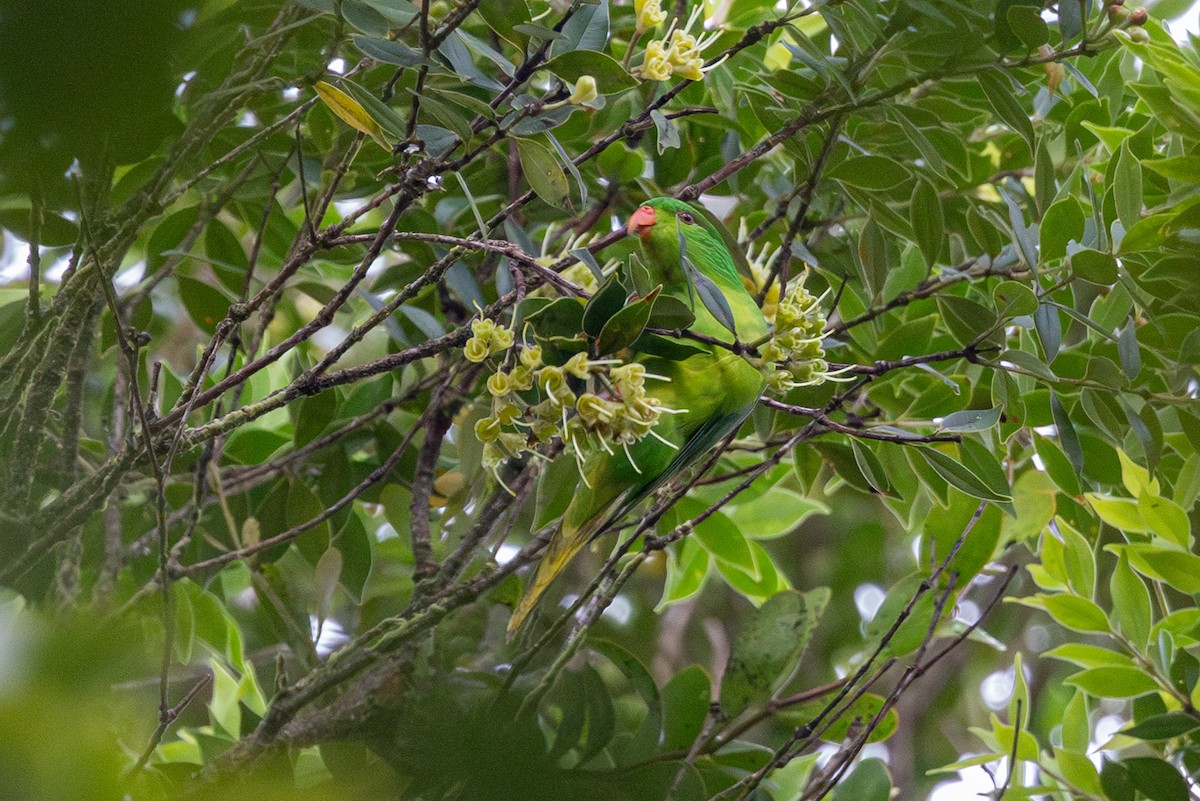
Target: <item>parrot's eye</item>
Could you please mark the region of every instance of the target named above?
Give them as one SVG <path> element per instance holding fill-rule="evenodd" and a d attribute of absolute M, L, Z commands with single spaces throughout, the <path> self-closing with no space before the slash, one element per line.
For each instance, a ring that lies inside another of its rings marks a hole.
<path fill-rule="evenodd" d="M 688 225 L 692 225 L 695 221 L 694 217 L 691 213 L 687 212 L 683 212 L 679 214 L 679 219 L 683 222 Z"/>

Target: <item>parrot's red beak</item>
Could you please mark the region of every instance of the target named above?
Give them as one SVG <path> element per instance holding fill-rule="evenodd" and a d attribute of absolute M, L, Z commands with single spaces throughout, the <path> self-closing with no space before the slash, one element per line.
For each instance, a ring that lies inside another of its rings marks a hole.
<path fill-rule="evenodd" d="M 627 224 L 627 230 L 629 234 L 636 234 L 641 236 L 645 236 L 649 235 L 649 229 L 653 227 L 656 223 L 656 216 L 655 209 L 649 205 L 643 205 L 636 210 L 631 216 Z"/>

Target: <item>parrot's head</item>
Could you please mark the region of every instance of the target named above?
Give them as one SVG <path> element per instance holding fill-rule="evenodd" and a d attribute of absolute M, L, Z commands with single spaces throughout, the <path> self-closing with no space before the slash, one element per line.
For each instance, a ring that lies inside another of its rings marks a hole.
<path fill-rule="evenodd" d="M 652 263 L 669 274 L 675 265 L 681 264 L 681 238 L 691 263 L 714 280 L 740 283 L 724 240 L 706 214 L 690 204 L 673 198 L 659 197 L 645 201 L 630 217 L 627 224 L 627 231 L 638 236 Z M 669 285 L 669 278 L 663 282 Z"/>

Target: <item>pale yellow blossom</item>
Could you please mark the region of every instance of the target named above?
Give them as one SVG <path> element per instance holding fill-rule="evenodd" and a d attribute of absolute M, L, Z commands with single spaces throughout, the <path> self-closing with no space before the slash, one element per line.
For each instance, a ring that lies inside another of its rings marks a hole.
<path fill-rule="evenodd" d="M 661 0 L 634 0 L 634 7 L 636 19 L 636 32 L 640 34 L 659 25 L 665 20 L 667 15 L 661 6 Z"/>

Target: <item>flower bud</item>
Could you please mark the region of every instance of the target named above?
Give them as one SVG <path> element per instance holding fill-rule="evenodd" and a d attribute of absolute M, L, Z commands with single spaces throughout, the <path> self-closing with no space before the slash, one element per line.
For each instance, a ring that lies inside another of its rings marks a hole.
<path fill-rule="evenodd" d="M 586 104 L 595 100 L 598 96 L 598 92 L 596 82 L 593 76 L 589 75 L 583 75 L 576 82 L 572 93 L 567 101 L 572 104 Z"/>
<path fill-rule="evenodd" d="M 1055 62 L 1045 62 L 1043 67 L 1047 77 L 1047 90 L 1050 96 L 1054 95 L 1065 76 L 1065 69 L 1062 64 Z"/>
<path fill-rule="evenodd" d="M 1150 34 L 1143 28 L 1139 26 L 1137 27 L 1131 27 L 1128 31 L 1131 41 L 1138 44 L 1146 44 L 1150 42 Z"/>
<path fill-rule="evenodd" d="M 1129 18 L 1129 22 L 1131 26 L 1143 26 L 1148 20 L 1148 10 L 1144 7 L 1138 7 L 1132 11 Z"/>

